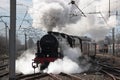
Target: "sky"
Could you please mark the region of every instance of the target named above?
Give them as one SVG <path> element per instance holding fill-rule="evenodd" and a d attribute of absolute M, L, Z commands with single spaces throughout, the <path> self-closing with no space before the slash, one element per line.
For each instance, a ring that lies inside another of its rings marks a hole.
<path fill-rule="evenodd" d="M 17 12 L 16 10 L 17 16 L 16 15 L 17 18 L 16 23 L 17 21 L 16 26 L 17 37 L 22 40 L 20 41 L 23 43 L 24 43 L 24 39 L 25 39 L 24 35 L 25 33 L 29 33 L 28 37 L 27 35 L 27 39 L 28 41 L 29 37 L 32 37 L 36 35 L 37 34 L 41 35 L 39 34 L 41 34 L 39 30 L 37 32 L 37 29 L 35 30 L 32 30 L 31 26 L 32 24 L 32 19 L 28 13 L 27 14 L 26 16 L 26 11 L 27 13 L 29 9 L 32 5 L 32 0 L 17 0 Z M 2 20 L 6 23 L 7 23 L 8 28 L 6 29 L 9 30 L 10 25 L 10 20 L 9 22 L 10 16 L 9 18 L 10 14 L 10 4 L 9 0 L 0 0 L 1 4 L 0 2 L 0 16 L 9 16 L 7 17 L 2 17 Z M 5 32 L 6 34 L 5 29 L 5 25 L 0 19 L 0 26 L 1 24 L 0 29 L 0 35 L 1 35 L 5 36 Z M 26 21 L 23 21 L 24 17 L 25 16 Z M 34 32 L 36 31 L 37 33 Z M 37 39 L 39 39 L 38 37 Z"/>
<path fill-rule="evenodd" d="M 24 36 L 23 38 L 25 32 L 29 35 L 28 38 L 32 36 L 35 39 L 36 34 L 38 34 L 39 37 L 45 32 L 50 30 L 55 31 L 65 32 L 64 33 L 80 36 L 83 35 L 91 36 L 96 40 L 104 39 L 104 38 L 111 30 L 111 29 L 117 25 L 116 23 L 119 22 L 119 18 L 117 21 L 115 15 L 117 10 L 119 15 L 119 11 L 120 1 L 118 0 L 110 0 L 112 4 L 110 5 L 111 7 L 111 15 L 109 18 L 108 13 L 109 6 L 108 3 L 109 0 L 75 0 L 77 6 L 84 12 L 87 17 L 84 17 L 78 8 L 77 8 L 71 4 L 70 5 L 70 0 L 17 0 L 17 23 L 16 22 L 17 37 L 18 37 L 24 40 Z M 9 0 L 0 0 L 0 16 L 8 16 L 11 14 L 9 13 L 10 9 Z M 5 34 L 5 26 L 2 21 L 1 23 L 0 21 L 0 34 L 3 35 Z M 3 21 L 7 23 L 8 27 L 9 27 L 10 22 L 9 21 L 9 17 L 2 17 Z M 92 12 L 101 12 L 97 14 L 93 14 Z M 90 13 L 92 13 L 92 14 L 88 14 Z M 35 29 L 35 30 L 33 29 L 34 27 Z M 46 21 L 47 18 L 47 23 Z M 20 33 L 23 32 L 22 34 Z M 37 37 L 36 40 L 38 39 Z M 24 22 L 23 20 L 24 18 Z M 31 27 L 32 25 L 32 29 Z M 36 33 L 34 32 L 38 32 Z"/>

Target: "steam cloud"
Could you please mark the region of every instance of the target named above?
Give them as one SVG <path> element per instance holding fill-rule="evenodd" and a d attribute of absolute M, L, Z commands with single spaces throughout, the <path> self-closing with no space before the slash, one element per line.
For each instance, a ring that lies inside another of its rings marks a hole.
<path fill-rule="evenodd" d="M 49 66 L 48 67 L 44 72 L 50 73 L 59 74 L 60 72 L 69 73 L 78 73 L 82 72 L 83 69 L 80 68 L 78 64 L 67 57 L 62 58 L 64 59 L 59 59 L 54 62 L 51 62 Z"/>
<path fill-rule="evenodd" d="M 33 60 L 35 56 L 34 53 L 36 53 L 32 50 L 28 50 L 24 52 L 16 61 L 16 73 L 28 74 L 33 73 L 34 73 L 34 69 L 32 67 L 32 58 Z M 37 68 L 36 72 L 40 71 L 38 69 Z"/>
<path fill-rule="evenodd" d="M 72 48 L 67 47 L 69 48 L 65 51 L 64 56 L 64 58 L 62 59 L 58 59 L 55 61 L 50 63 L 47 69 L 44 70 L 44 72 L 58 74 L 62 72 L 71 74 L 72 73 L 82 73 L 80 72 L 86 71 L 90 68 L 91 64 L 89 63 L 89 59 L 87 62 L 87 59 L 83 58 L 85 59 L 79 60 L 81 53 L 82 52 L 76 52 L 78 51 L 76 50 L 80 48 Z M 66 57 L 65 55 L 66 53 Z"/>
<path fill-rule="evenodd" d="M 62 72 L 69 73 L 79 73 L 85 71 L 87 71 L 91 65 L 89 62 L 89 60 L 85 59 L 86 58 L 79 60 L 80 55 L 81 57 L 82 55 L 79 48 L 71 48 L 67 46 L 63 52 L 64 54 L 64 58 L 62 59 L 58 59 L 53 62 L 50 63 L 47 69 L 44 70 L 45 73 L 51 73 L 58 74 Z M 31 50 L 28 50 L 24 52 L 16 61 L 16 71 L 17 73 L 28 74 L 34 73 L 34 69 L 33 70 L 31 63 L 32 65 L 32 58 L 33 60 L 35 56 Z M 39 72 L 39 68 L 38 67 L 35 71 L 38 72 Z"/>
<path fill-rule="evenodd" d="M 115 17 L 115 11 L 120 9 L 119 7 L 120 1 L 118 0 L 110 0 L 111 2 L 110 9 L 111 7 L 111 16 L 110 18 L 108 13 L 109 7 L 109 0 L 92 0 L 94 1 L 86 0 L 74 0 L 80 9 L 84 12 L 87 17 L 83 17 L 81 13 L 74 5 L 70 4 L 69 4 L 71 0 L 42 0 L 44 1 L 37 0 L 33 0 L 33 6 L 29 11 L 33 19 L 33 27 L 45 29 L 49 31 L 58 31 L 68 33 L 70 34 L 79 36 L 87 34 L 91 35 L 92 37 L 93 38 L 97 40 L 103 39 L 106 34 L 117 24 L 117 21 Z M 88 14 L 93 12 L 99 12 L 101 13 L 96 13 L 90 14 Z"/>

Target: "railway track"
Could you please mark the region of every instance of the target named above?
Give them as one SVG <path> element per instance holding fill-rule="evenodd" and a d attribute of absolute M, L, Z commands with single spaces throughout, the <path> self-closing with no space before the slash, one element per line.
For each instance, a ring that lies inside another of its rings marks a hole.
<path fill-rule="evenodd" d="M 60 79 L 53 74 L 41 73 L 34 73 L 36 74 L 31 74 L 19 76 L 18 75 L 17 80 L 35 80 L 39 79 L 46 78 L 46 80 L 47 80 L 48 77 L 52 78 L 54 80 L 62 80 Z"/>
<path fill-rule="evenodd" d="M 54 74 L 50 73 L 51 74 L 45 73 L 34 73 L 36 74 L 22 75 L 17 77 L 17 80 L 39 80 L 37 79 L 43 80 L 41 79 L 46 80 L 52 80 L 50 79 L 55 80 L 83 80 L 81 78 L 74 75 L 63 73 L 58 74 Z"/>
<path fill-rule="evenodd" d="M 102 72 L 106 74 L 112 78 L 114 80 L 120 80 L 120 68 L 118 68 L 111 66 L 100 64 L 102 67 L 101 73 Z"/>
<path fill-rule="evenodd" d="M 8 57 L 1 57 L 0 60 L 0 65 L 1 63 L 0 67 L 0 80 L 1 80 L 1 79 L 3 80 L 5 79 L 3 79 L 2 78 L 6 77 L 7 75 L 7 78 L 9 74 L 8 65 Z"/>
<path fill-rule="evenodd" d="M 33 80 L 43 77 L 47 76 L 46 72 L 45 74 L 43 73 L 44 74 L 40 73 L 37 73 L 33 74 L 23 75 L 17 76 L 17 80 Z"/>
<path fill-rule="evenodd" d="M 116 67 L 111 64 L 106 62 L 105 59 L 102 63 L 101 60 L 102 62 L 101 58 L 100 60 L 95 61 L 97 62 L 93 61 L 91 62 L 98 65 L 101 67 L 102 67 L 100 71 L 98 72 L 101 72 L 105 74 L 111 78 L 113 80 L 120 80 L 120 68 Z"/>
<path fill-rule="evenodd" d="M 120 78 L 104 70 L 100 70 L 103 72 L 108 75 L 108 76 L 112 78 L 112 80 L 120 80 Z"/>
<path fill-rule="evenodd" d="M 62 73 L 58 74 L 53 74 L 49 73 L 51 74 L 45 73 L 34 73 L 36 74 L 22 75 L 17 77 L 17 80 L 97 80 L 101 80 L 99 76 L 99 79 L 97 79 L 97 75 L 96 77 L 93 77 L 93 76 L 89 78 L 88 76 L 88 78 L 82 77 L 83 75 L 81 77 L 79 73 L 79 75 L 73 74 Z M 107 74 L 109 76 L 106 76 L 110 78 L 108 79 L 105 78 L 104 80 L 120 80 L 120 79 L 109 73 L 105 71 L 102 71 L 106 74 L 105 75 Z M 84 76 L 85 76 L 85 75 L 84 74 Z M 95 76 L 95 75 L 94 74 L 94 76 Z M 102 77 L 102 79 L 103 79 L 103 78 Z"/>
<path fill-rule="evenodd" d="M 7 64 L 2 64 L 4 65 L 0 65 L 0 68 L 7 67 L 9 65 Z"/>
<path fill-rule="evenodd" d="M 8 64 L 5 64 L 0 66 L 0 71 L 5 70 L 8 66 Z"/>
<path fill-rule="evenodd" d="M 0 63 L 2 63 L 2 64 L 8 61 L 9 57 L 3 57 L 1 58 L 0 59 Z"/>
<path fill-rule="evenodd" d="M 4 77 L 8 75 L 9 75 L 8 68 L 8 64 L 4 64 L 0 66 L 0 78 Z"/>
<path fill-rule="evenodd" d="M 5 72 L 0 73 L 0 78 L 5 76 L 9 75 L 9 72 L 7 71 L 3 71 Z"/>
<path fill-rule="evenodd" d="M 3 64 L 5 65 L 1 65 L 0 68 L 0 74 L 7 71 L 8 69 L 8 64 Z"/>
<path fill-rule="evenodd" d="M 79 77 L 71 74 L 63 73 L 58 74 L 65 77 L 68 77 L 68 80 L 83 80 Z M 63 80 L 65 80 L 64 78 Z"/>

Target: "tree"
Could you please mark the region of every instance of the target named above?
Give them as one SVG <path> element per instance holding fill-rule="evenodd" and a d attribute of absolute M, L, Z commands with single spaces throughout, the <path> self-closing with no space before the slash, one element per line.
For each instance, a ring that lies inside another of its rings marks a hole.
<path fill-rule="evenodd" d="M 6 38 L 2 36 L 0 36 L 0 55 L 6 55 L 4 54 L 8 55 L 8 42 L 7 44 L 8 40 L 7 41 L 6 43 Z"/>
<path fill-rule="evenodd" d="M 30 37 L 27 44 L 28 44 L 28 48 L 32 48 L 34 46 L 34 42 L 32 38 Z"/>

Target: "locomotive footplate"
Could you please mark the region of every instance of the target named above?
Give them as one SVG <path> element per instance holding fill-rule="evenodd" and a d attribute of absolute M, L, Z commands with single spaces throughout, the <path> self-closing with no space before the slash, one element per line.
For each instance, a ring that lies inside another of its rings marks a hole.
<path fill-rule="evenodd" d="M 51 58 L 45 57 L 43 58 L 35 58 L 34 61 L 39 63 L 44 64 L 46 62 L 53 62 L 57 59 L 59 58 L 53 58 L 49 57 Z"/>

